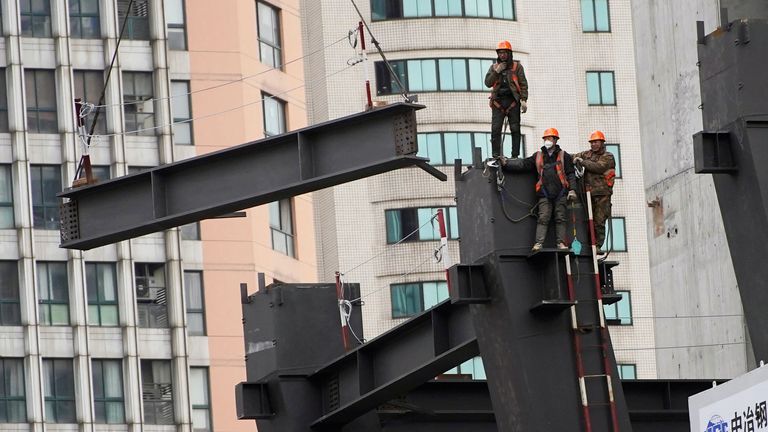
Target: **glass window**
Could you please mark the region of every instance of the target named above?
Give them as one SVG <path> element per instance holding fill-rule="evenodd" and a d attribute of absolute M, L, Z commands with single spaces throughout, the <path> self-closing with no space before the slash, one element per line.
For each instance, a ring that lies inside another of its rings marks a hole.
<path fill-rule="evenodd" d="M 171 88 L 172 97 L 171 99 L 172 107 L 174 139 L 175 144 L 189 145 L 193 144 L 191 104 L 190 95 L 190 85 L 188 81 L 171 81 Z"/>
<path fill-rule="evenodd" d="M 118 308 L 116 267 L 116 263 L 86 263 L 86 282 L 88 298 L 88 317 L 89 325 L 98 326 L 116 326 L 119 324 L 118 313 Z"/>
<path fill-rule="evenodd" d="M 92 364 L 93 387 L 94 409 L 94 421 L 98 424 L 115 424 L 124 423 L 124 402 L 122 372 L 122 364 L 121 360 L 99 360 L 93 359 Z"/>
<path fill-rule="evenodd" d="M 70 34 L 72 38 L 95 39 L 101 38 L 100 26 L 99 5 L 98 0 L 69 0 L 70 28 Z"/>
<path fill-rule="evenodd" d="M 600 248 L 604 251 L 623 252 L 627 251 L 625 224 L 625 219 L 622 217 L 617 217 L 611 218 L 606 222 L 606 236 L 603 244 Z"/>
<path fill-rule="evenodd" d="M 606 144 L 606 151 L 607 151 L 613 154 L 615 161 L 615 173 L 617 178 L 622 178 L 621 163 L 621 159 L 620 144 Z"/>
<path fill-rule="evenodd" d="M 285 102 L 280 99 L 266 93 L 262 92 L 264 131 L 265 137 L 282 134 L 286 132 L 285 112 Z"/>
<path fill-rule="evenodd" d="M 184 225 L 180 227 L 182 240 L 201 240 L 200 233 L 200 222 L 195 222 L 190 224 Z"/>
<path fill-rule="evenodd" d="M 8 116 L 7 93 L 6 81 L 5 68 L 0 68 L 0 132 L 9 132 Z M 0 22 L 2 17 L 0 16 Z"/>
<path fill-rule="evenodd" d="M 484 84 L 485 75 L 493 61 L 488 59 L 468 59 L 469 71 L 469 89 L 473 91 L 486 91 L 487 89 Z"/>
<path fill-rule="evenodd" d="M 403 3 L 403 17 L 427 17 L 432 16 L 431 0 L 405 0 Z"/>
<path fill-rule="evenodd" d="M 193 432 L 207 432 L 211 431 L 211 410 L 209 386 L 208 368 L 204 367 L 190 367 L 190 395 L 193 412 L 192 411 Z"/>
<path fill-rule="evenodd" d="M 273 249 L 291 257 L 295 257 L 293 221 L 292 203 L 291 198 L 269 203 L 270 225 Z"/>
<path fill-rule="evenodd" d="M 185 21 L 184 0 L 165 0 L 165 13 L 167 22 L 168 44 L 168 48 L 171 50 L 186 50 L 187 48 L 185 25 Z"/>
<path fill-rule="evenodd" d="M 150 136 L 155 135 L 154 124 L 154 110 L 152 72 L 123 72 L 123 98 L 125 118 L 125 129 L 127 133 L 136 133 L 140 135 Z"/>
<path fill-rule="evenodd" d="M 280 21 L 278 9 L 262 1 L 257 1 L 257 18 L 260 59 L 261 63 L 268 65 L 274 68 L 282 68 L 282 60 L 280 30 Z"/>
<path fill-rule="evenodd" d="M 188 334 L 192 336 L 206 335 L 205 316 L 205 307 L 202 272 L 198 271 L 184 271 L 184 280 L 187 320 L 187 326 Z"/>
<path fill-rule="evenodd" d="M 465 91 L 468 89 L 467 74 L 467 61 L 464 59 L 440 59 L 439 62 L 440 88 L 442 91 L 453 90 L 458 90 Z"/>
<path fill-rule="evenodd" d="M 621 300 L 613 304 L 605 305 L 604 308 L 606 323 L 613 325 L 632 325 L 631 293 L 628 291 L 616 291 L 616 293 L 622 296 Z"/>
<path fill-rule="evenodd" d="M 447 375 L 463 375 L 468 376 L 475 380 L 485 380 L 486 376 L 482 359 L 481 357 L 477 356 L 444 373 Z"/>
<path fill-rule="evenodd" d="M 74 377 L 72 359 L 43 359 L 44 389 L 45 406 L 44 410 L 45 414 L 45 422 L 52 423 L 76 423 L 75 408 Z"/>
<path fill-rule="evenodd" d="M 36 133 L 58 133 L 55 78 L 53 70 L 43 70 L 27 69 L 24 71 L 25 83 L 25 89 L 27 108 L 27 125 L 29 132 Z"/>
<path fill-rule="evenodd" d="M 111 169 L 109 165 L 92 165 L 92 173 L 94 177 L 98 180 L 103 181 L 111 179 Z"/>
<path fill-rule="evenodd" d="M 13 196 L 12 179 L 12 169 L 11 165 L 0 165 L 0 229 L 10 229 L 15 227 L 14 218 Z"/>
<path fill-rule="evenodd" d="M 133 0 L 132 5 L 130 0 L 117 0 L 118 12 L 118 22 L 122 23 L 126 20 L 125 30 L 123 38 L 129 40 L 150 40 L 149 23 L 149 9 L 148 0 Z"/>
<path fill-rule="evenodd" d="M 171 365 L 169 360 L 141 360 L 142 397 L 144 410 L 144 421 L 146 424 L 165 425 L 174 425 L 173 397 L 173 390 L 171 374 Z"/>
<path fill-rule="evenodd" d="M 421 282 L 398 284 L 394 284 L 390 285 L 392 318 L 403 318 L 413 316 L 426 310 L 447 299 L 449 295 L 446 281 L 433 281 L 431 282 Z"/>
<path fill-rule="evenodd" d="M 623 380 L 632 380 L 637 379 L 636 370 L 636 364 L 618 364 L 619 378 Z"/>
<path fill-rule="evenodd" d="M 582 22 L 584 32 L 610 32 L 610 24 L 608 0 L 581 0 Z"/>
<path fill-rule="evenodd" d="M 419 150 L 417 156 L 429 158 L 429 163 L 433 165 L 453 165 L 455 159 L 461 159 L 464 165 L 472 164 L 472 156 L 473 148 L 477 147 L 481 148 L 482 158 L 486 158 L 490 151 L 490 133 L 482 132 L 437 132 L 433 133 L 417 133 L 417 142 Z M 503 146 L 504 154 L 511 154 L 511 134 L 504 134 L 503 139 Z M 526 154 L 526 143 L 525 136 L 521 136 L 521 148 L 522 154 Z"/>
<path fill-rule="evenodd" d="M 20 312 L 19 284 L 18 265 L 16 261 L 0 261 L 0 325 L 5 326 L 16 326 L 21 325 Z"/>
<path fill-rule="evenodd" d="M 165 267 L 163 263 L 135 263 L 135 280 L 136 290 L 137 310 L 139 321 L 139 327 L 144 328 L 168 328 L 169 324 L 168 320 L 167 299 L 165 272 Z"/>
<path fill-rule="evenodd" d="M 41 325 L 69 325 L 69 303 L 67 269 L 66 263 L 62 262 L 37 262 L 37 278 L 39 305 L 39 320 Z"/>
<path fill-rule="evenodd" d="M 56 165 L 31 165 L 30 170 L 33 206 L 34 227 L 38 229 L 45 229 L 58 230 L 60 222 L 59 219 L 59 200 L 55 195 L 62 190 L 61 173 L 60 166 Z"/>
<path fill-rule="evenodd" d="M 387 235 L 387 243 L 391 244 L 401 242 L 435 240 L 440 239 L 439 227 L 436 216 L 438 208 L 409 208 L 403 209 L 385 210 L 385 216 Z M 454 206 L 447 208 L 443 208 L 446 221 L 446 229 L 450 239 L 454 239 L 458 238 L 458 222 L 457 213 Z"/>
<path fill-rule="evenodd" d="M 435 91 L 438 89 L 437 84 L 437 69 L 436 62 L 433 58 L 426 60 L 408 60 L 406 63 L 409 90 L 416 91 Z"/>
<path fill-rule="evenodd" d="M 27 423 L 26 412 L 25 385 L 24 364 L 24 359 L 20 358 L 0 358 L 0 423 Z"/>
<path fill-rule="evenodd" d="M 420 59 L 391 62 L 392 68 L 408 91 L 417 92 L 448 91 L 487 91 L 484 82 L 485 73 L 493 61 L 489 59 L 442 58 L 444 59 Z M 377 89 L 379 95 L 399 93 L 400 89 L 390 71 L 383 62 L 375 62 Z"/>
<path fill-rule="evenodd" d="M 104 85 L 103 71 L 93 71 L 75 70 L 73 75 L 75 98 L 79 98 L 84 102 L 91 103 L 95 105 L 99 104 Z M 84 122 L 85 127 L 87 132 L 90 133 L 93 126 L 94 119 L 97 122 L 94 131 L 95 134 L 106 134 L 106 112 L 105 108 L 101 107 L 89 113 Z M 96 120 L 96 114 L 97 110 L 99 114 Z"/>
<path fill-rule="evenodd" d="M 372 20 L 379 20 L 406 18 L 439 17 L 468 17 L 493 18 L 515 20 L 515 9 L 514 0 L 372 0 Z"/>
<path fill-rule="evenodd" d="M 616 103 L 615 97 L 614 76 L 614 72 L 608 71 L 606 72 L 587 72 L 587 97 L 589 105 L 615 105 Z"/>
<path fill-rule="evenodd" d="M 20 0 L 19 4 L 21 21 L 21 32 L 22 36 L 44 38 L 50 38 L 52 34 L 51 25 L 51 13 L 50 0 Z"/>

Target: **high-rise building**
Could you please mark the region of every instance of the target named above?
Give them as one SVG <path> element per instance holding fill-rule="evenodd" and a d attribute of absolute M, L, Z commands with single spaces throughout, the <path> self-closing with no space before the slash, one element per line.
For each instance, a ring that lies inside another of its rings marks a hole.
<path fill-rule="evenodd" d="M 234 385 L 245 378 L 239 283 L 246 282 L 255 288 L 258 272 L 267 273 L 267 281 L 310 282 L 316 279 L 312 202 L 310 196 L 297 197 L 246 211 L 246 217 L 210 220 L 83 252 L 59 248 L 58 192 L 72 184 L 82 149 L 75 125 L 75 97 L 87 103 L 83 114 L 88 125 L 95 123 L 90 154 L 95 174 L 101 181 L 305 126 L 299 3 L 293 0 L 205 2 L 177 0 L 6 0 L 1 2 L 0 119 L 0 183 L 3 195 L 0 240 L 0 429 L 14 430 L 53 430 L 253 430 L 252 422 L 236 422 Z M 110 68 L 120 33 L 119 56 Z"/>
<path fill-rule="evenodd" d="M 479 147 L 488 155 L 491 112 L 483 77 L 496 57 L 495 48 L 500 40 L 511 40 L 515 58 L 524 66 L 530 87 L 527 113 L 523 115 L 524 154 L 529 155 L 539 148 L 543 130 L 552 126 L 560 130 L 562 147 L 572 153 L 587 149 L 589 132 L 600 128 L 607 136 L 608 149 L 615 154 L 618 176 L 614 190 L 610 258 L 622 263 L 615 271 L 615 285 L 624 297 L 620 303 L 606 307 L 618 360 L 625 378 L 655 378 L 657 373 L 651 285 L 648 270 L 646 220 L 630 2 L 615 0 L 556 0 L 543 3 L 523 0 L 359 0 L 355 2 L 393 69 L 387 68 L 368 40 L 369 71 L 375 99 L 391 102 L 401 101 L 400 91 L 415 95 L 427 108 L 417 113 L 420 153 L 452 178 L 454 158 L 461 158 L 468 164 L 472 147 Z M 450 241 L 448 251 L 456 260 L 459 254 L 453 182 L 441 183 L 415 167 L 373 177 L 317 193 L 315 199 L 319 279 L 332 280 L 335 270 L 343 273 L 346 280 L 362 283 L 364 329 L 369 339 L 448 296 L 441 264 L 431 258 L 440 244 L 432 216 L 438 208 L 446 208 Z M 365 106 L 364 67 L 344 68 L 358 60 L 354 49 L 347 46 L 330 48 L 325 56 L 306 60 L 305 69 L 313 84 L 307 88 L 309 122 L 313 123 L 360 111 Z M 305 50 L 309 52 L 326 47 L 355 28 L 359 18 L 350 1 L 302 1 Z M 477 360 L 461 365 L 460 372 L 482 374 Z M 529 208 L 518 206 L 516 212 L 523 216 Z"/>

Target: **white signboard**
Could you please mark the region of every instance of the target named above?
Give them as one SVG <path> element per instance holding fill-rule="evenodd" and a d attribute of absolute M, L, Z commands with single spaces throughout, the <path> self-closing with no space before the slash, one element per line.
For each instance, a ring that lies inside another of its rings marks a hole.
<path fill-rule="evenodd" d="M 768 432 L 768 414 L 766 404 L 768 400 L 768 366 L 764 366 L 716 387 L 693 396 L 689 397 L 689 415 L 691 427 L 691 432 Z"/>

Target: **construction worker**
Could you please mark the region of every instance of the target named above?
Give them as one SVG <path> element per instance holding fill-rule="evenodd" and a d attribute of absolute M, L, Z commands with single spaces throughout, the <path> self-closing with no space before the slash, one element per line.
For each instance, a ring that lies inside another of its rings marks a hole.
<path fill-rule="evenodd" d="M 603 254 L 600 248 L 605 239 L 606 227 L 606 222 L 611 216 L 611 198 L 615 175 L 615 160 L 613 155 L 605 149 L 605 136 L 602 131 L 596 130 L 589 136 L 590 150 L 574 154 L 574 163 L 584 168 L 583 183 L 586 189 L 591 192 L 594 227 L 596 236 L 597 254 Z"/>
<path fill-rule="evenodd" d="M 492 89 L 489 104 L 492 110 L 492 129 L 491 133 L 492 157 L 502 156 L 501 139 L 504 120 L 507 119 L 512 139 L 512 158 L 519 158 L 521 137 L 520 116 L 527 111 L 528 85 L 523 66 L 512 58 L 512 47 L 510 41 L 500 41 L 497 46 L 497 60 L 489 69 L 485 77 L 485 85 Z"/>
<path fill-rule="evenodd" d="M 502 159 L 503 169 L 510 171 L 534 170 L 538 176 L 538 180 L 535 186 L 538 198 L 538 214 L 535 241 L 531 252 L 536 252 L 542 249 L 550 222 L 554 212 L 556 240 L 558 249 L 569 249 L 565 242 L 566 236 L 566 208 L 567 201 L 575 201 L 577 197 L 576 193 L 572 188 L 575 184 L 575 172 L 572 157 L 558 146 L 559 132 L 554 128 L 547 128 L 542 135 L 543 147 L 527 159 Z"/>

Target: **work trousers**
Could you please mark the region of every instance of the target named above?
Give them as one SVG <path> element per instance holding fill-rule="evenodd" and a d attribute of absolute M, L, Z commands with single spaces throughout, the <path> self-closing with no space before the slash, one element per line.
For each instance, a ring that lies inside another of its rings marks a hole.
<path fill-rule="evenodd" d="M 592 195 L 593 218 L 597 243 L 596 245 L 599 249 L 602 246 L 606 235 L 606 221 L 610 219 L 611 215 L 611 195 L 602 195 L 596 196 Z"/>
<path fill-rule="evenodd" d="M 520 154 L 521 131 L 520 126 L 521 116 L 520 103 L 515 101 L 513 97 L 507 98 L 497 99 L 505 111 L 512 103 L 516 104 L 506 114 L 502 109 L 496 108 L 492 108 L 492 122 L 491 135 L 492 153 L 494 157 L 502 155 L 502 147 L 501 138 L 504 120 L 506 116 L 512 139 L 512 157 L 517 158 Z"/>
<path fill-rule="evenodd" d="M 562 196 L 554 200 L 544 197 L 539 198 L 538 205 L 538 215 L 535 242 L 544 244 L 549 224 L 552 218 L 553 212 L 556 225 L 555 230 L 557 243 L 565 243 L 566 233 L 566 226 L 567 198 L 564 192 Z"/>

